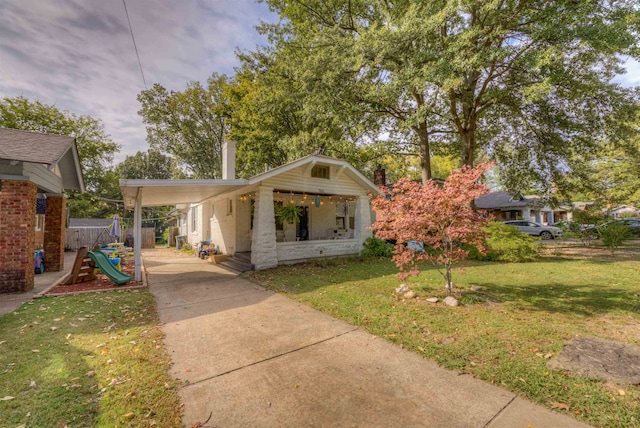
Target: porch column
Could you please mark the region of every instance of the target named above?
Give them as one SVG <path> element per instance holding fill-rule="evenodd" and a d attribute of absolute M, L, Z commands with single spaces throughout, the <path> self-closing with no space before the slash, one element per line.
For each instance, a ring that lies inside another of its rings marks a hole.
<path fill-rule="evenodd" d="M 368 196 L 358 196 L 356 201 L 354 225 L 354 238 L 358 240 L 362 244 L 366 238 L 372 236 L 372 232 L 368 229 L 371 225 L 371 210 Z"/>
<path fill-rule="evenodd" d="M 142 239 L 141 226 L 141 210 L 142 188 L 137 188 L 137 194 L 135 203 L 134 214 L 134 248 L 135 270 L 135 281 L 141 281 L 141 243 Z"/>
<path fill-rule="evenodd" d="M 523 220 L 526 220 L 530 221 L 531 219 L 531 209 L 529 208 L 523 208 L 522 210 L 522 214 Z"/>
<path fill-rule="evenodd" d="M 57 194 L 47 194 L 44 233 L 44 255 L 45 269 L 48 271 L 60 271 L 64 269 L 64 248 L 66 209 L 66 196 Z"/>
<path fill-rule="evenodd" d="M 251 250 L 251 262 L 257 270 L 266 269 L 278 266 L 276 236 L 276 230 L 274 210 L 273 192 L 273 188 L 261 186 L 256 191 L 254 207 L 254 215 Z"/>
<path fill-rule="evenodd" d="M 553 210 L 550 210 L 548 213 L 548 218 L 547 216 L 548 223 L 549 225 L 553 225 L 555 222 L 554 214 Z"/>
<path fill-rule="evenodd" d="M 18 179 L 0 177 L 0 293 L 10 293 L 30 291 L 34 286 L 34 261 L 36 204 L 37 186 L 26 178 Z"/>

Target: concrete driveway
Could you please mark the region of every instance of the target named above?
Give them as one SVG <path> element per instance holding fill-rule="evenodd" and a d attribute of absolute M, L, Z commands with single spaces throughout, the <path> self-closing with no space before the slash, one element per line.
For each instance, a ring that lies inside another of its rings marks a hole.
<path fill-rule="evenodd" d="M 354 327 L 256 285 L 220 267 L 194 257 L 163 250 L 147 250 L 143 254 L 150 290 L 155 297 L 168 351 L 172 359 L 171 375 L 183 382 L 179 391 L 184 407 L 183 424 L 188 427 L 210 418 L 207 427 L 423 427 L 586 427 L 572 419 L 515 397 L 512 393 L 471 377 L 440 368 L 434 363 Z"/>

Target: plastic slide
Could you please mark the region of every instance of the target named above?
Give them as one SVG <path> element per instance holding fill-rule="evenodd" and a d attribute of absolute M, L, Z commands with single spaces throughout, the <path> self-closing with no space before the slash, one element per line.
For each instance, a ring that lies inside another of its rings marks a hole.
<path fill-rule="evenodd" d="M 96 251 L 94 252 L 88 252 L 88 256 L 92 259 L 104 274 L 109 278 L 117 285 L 123 285 L 127 283 L 132 279 L 130 275 L 124 273 L 119 271 L 112 263 L 107 256 L 107 255 L 100 251 Z"/>

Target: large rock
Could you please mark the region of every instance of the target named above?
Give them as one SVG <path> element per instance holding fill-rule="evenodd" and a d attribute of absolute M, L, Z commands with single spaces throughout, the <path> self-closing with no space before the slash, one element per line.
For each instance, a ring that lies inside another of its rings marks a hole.
<path fill-rule="evenodd" d="M 459 305 L 458 300 L 452 296 L 447 296 L 443 301 L 445 305 L 450 306 L 454 306 L 454 307 Z"/>
<path fill-rule="evenodd" d="M 564 348 L 556 358 L 549 361 L 548 366 L 555 369 L 561 369 L 575 372 L 588 377 L 636 385 L 640 384 L 640 346 L 606 340 L 594 337 L 575 339 L 566 344 Z"/>

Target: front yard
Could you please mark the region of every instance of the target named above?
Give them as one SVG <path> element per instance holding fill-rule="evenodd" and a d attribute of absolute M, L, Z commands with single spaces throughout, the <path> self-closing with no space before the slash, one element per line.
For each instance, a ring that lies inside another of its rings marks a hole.
<path fill-rule="evenodd" d="M 454 308 L 427 302 L 426 297 L 445 297 L 444 282 L 437 272 L 427 266 L 420 276 L 409 281 L 419 299 L 404 299 L 393 290 L 399 285 L 392 262 L 385 259 L 349 259 L 290 266 L 250 274 L 253 280 L 270 289 L 275 290 L 435 361 L 447 368 L 470 374 L 510 390 L 524 397 L 597 426 L 634 426 L 640 424 L 640 387 L 590 379 L 565 371 L 549 369 L 546 363 L 562 349 L 564 343 L 572 338 L 593 336 L 640 345 L 640 254 L 623 252 L 612 258 L 606 254 L 593 257 L 559 257 L 559 248 L 554 253 L 538 262 L 517 264 L 478 262 L 466 267 L 464 276 L 459 268 L 455 270 L 454 279 L 462 306 Z M 478 293 L 470 290 L 473 285 L 483 287 Z"/>
<path fill-rule="evenodd" d="M 161 427 L 180 426 L 180 407 L 174 383 L 167 374 L 169 359 L 162 344 L 162 336 L 156 315 L 153 297 L 146 291 L 122 291 L 40 299 L 31 301 L 12 313 L 0 317 L 0 427 L 85 427 L 114 426 Z"/>

